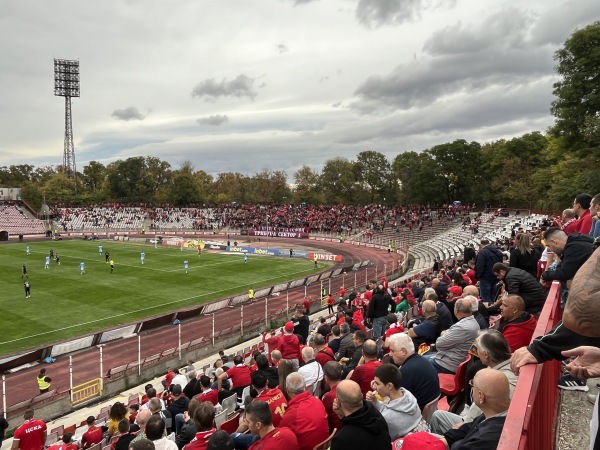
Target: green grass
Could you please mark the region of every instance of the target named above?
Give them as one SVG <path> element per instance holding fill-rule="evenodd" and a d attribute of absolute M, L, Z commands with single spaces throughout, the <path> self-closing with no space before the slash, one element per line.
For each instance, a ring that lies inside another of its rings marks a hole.
<path fill-rule="evenodd" d="M 133 322 L 165 312 L 177 310 L 245 292 L 251 287 L 256 289 L 305 276 L 315 272 L 312 262 L 302 259 L 250 256 L 246 265 L 241 254 L 204 253 L 199 257 L 195 251 L 168 247 L 110 241 L 76 241 L 18 243 L 0 245 L 0 271 L 2 278 L 0 297 L 0 355 L 37 347 L 76 336 L 87 335 L 102 329 Z M 25 299 L 21 270 L 23 263 L 27 264 L 32 297 Z M 45 257 L 51 248 L 60 254 L 61 266 L 51 260 L 50 269 L 44 270 Z M 109 265 L 98 251 L 99 242 L 115 261 L 115 272 L 111 274 Z M 83 260 L 86 265 L 86 273 L 81 276 L 79 264 Z M 186 258 L 189 262 L 189 271 L 185 273 L 182 263 Z M 144 266 L 140 261 L 141 250 L 146 254 Z M 31 255 L 26 257 L 25 246 L 29 244 Z"/>

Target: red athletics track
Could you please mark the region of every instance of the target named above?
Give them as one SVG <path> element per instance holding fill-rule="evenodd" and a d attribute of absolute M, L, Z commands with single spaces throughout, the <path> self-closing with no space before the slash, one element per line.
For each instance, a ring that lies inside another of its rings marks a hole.
<path fill-rule="evenodd" d="M 344 280 L 346 291 L 354 285 L 355 273 L 358 286 L 364 286 L 367 279 L 382 275 L 386 266 L 389 274 L 397 269 L 398 255 L 379 249 L 336 242 L 310 240 L 301 242 L 295 239 L 278 239 L 262 238 L 260 245 L 281 248 L 286 247 L 321 250 L 344 255 L 343 266 L 348 266 L 360 261 L 371 260 L 372 266 L 331 280 L 331 291 L 336 296 Z M 48 365 L 40 365 L 11 374 L 6 374 L 6 391 L 7 407 L 31 398 L 39 394 L 36 377 L 39 370 L 42 366 L 47 369 L 47 374 L 52 380 L 52 388 L 62 392 L 69 391 L 69 355 L 58 356 L 56 363 Z M 138 339 L 130 338 L 108 343 L 103 347 L 103 375 L 111 368 L 137 360 L 137 349 Z M 99 348 L 93 347 L 72 354 L 73 366 L 73 386 L 77 385 L 98 377 L 100 373 L 99 356 Z M 178 327 L 166 327 L 143 334 L 141 340 L 141 359 L 178 345 Z M 212 332 L 212 316 L 203 316 L 181 322 L 181 344 L 202 336 L 208 339 Z M 240 307 L 228 308 L 215 313 L 215 331 L 233 326 L 240 317 Z M 259 317 L 265 317 L 265 299 L 259 299 L 253 304 L 244 305 L 244 323 Z M 268 297 L 268 313 L 269 321 L 274 313 L 286 306 L 286 294 Z M 290 307 L 304 299 L 304 285 L 288 291 Z M 319 297 L 320 283 L 318 282 L 307 288 L 307 296 Z M 322 285 L 329 290 L 329 280 Z M 215 353 L 221 348 L 216 342 Z M 239 236 L 240 241 L 248 237 Z M 181 366 L 185 365 L 182 359 Z"/>

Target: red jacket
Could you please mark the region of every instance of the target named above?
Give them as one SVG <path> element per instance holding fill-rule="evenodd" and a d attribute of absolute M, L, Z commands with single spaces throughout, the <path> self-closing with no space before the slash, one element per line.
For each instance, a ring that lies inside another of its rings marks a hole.
<path fill-rule="evenodd" d="M 332 349 L 330 347 L 326 346 L 323 350 L 316 351 L 315 354 L 315 360 L 323 367 L 326 363 L 331 361 L 335 361 L 335 356 Z"/>
<path fill-rule="evenodd" d="M 183 450 L 206 450 L 208 442 L 213 433 L 217 431 L 215 427 L 210 430 L 206 431 L 197 432 L 195 438 L 190 442 L 183 447 Z"/>
<path fill-rule="evenodd" d="M 589 208 L 583 214 L 576 222 L 576 233 L 581 233 L 586 235 L 590 234 L 592 224 L 592 220 Z"/>
<path fill-rule="evenodd" d="M 280 423 L 280 427 L 286 427 L 291 429 L 297 437 L 300 450 L 312 450 L 318 444 L 324 441 L 329 435 L 328 419 L 323 402 L 306 391 L 291 399 Z"/>
<path fill-rule="evenodd" d="M 328 416 L 329 432 L 332 433 L 334 428 L 338 430 L 342 429 L 342 424 L 341 420 L 337 414 L 333 410 L 333 401 L 336 397 L 336 393 L 337 385 L 334 385 L 323 397 L 322 401 L 324 405 L 326 412 Z"/>
<path fill-rule="evenodd" d="M 296 436 L 294 434 L 290 429 L 277 427 L 256 442 L 248 450 L 279 450 L 283 449 L 288 450 L 298 450 L 299 448 Z"/>
<path fill-rule="evenodd" d="M 531 341 L 537 322 L 535 318 L 530 314 L 524 315 L 510 322 L 500 321 L 499 329 L 506 339 L 512 354 L 518 349 L 529 345 Z"/>
<path fill-rule="evenodd" d="M 350 379 L 350 380 L 354 381 L 359 384 L 360 387 L 363 394 L 363 398 L 365 398 L 367 392 L 371 391 L 371 383 L 374 378 L 374 372 L 377 367 L 381 366 L 381 361 L 375 360 L 371 360 L 364 364 L 359 365 L 355 368 Z"/>
<path fill-rule="evenodd" d="M 282 353 L 282 359 L 296 359 L 301 360 L 300 345 L 299 341 L 297 336 L 293 334 L 285 334 L 282 336 L 280 336 L 279 341 L 277 345 L 277 349 Z"/>

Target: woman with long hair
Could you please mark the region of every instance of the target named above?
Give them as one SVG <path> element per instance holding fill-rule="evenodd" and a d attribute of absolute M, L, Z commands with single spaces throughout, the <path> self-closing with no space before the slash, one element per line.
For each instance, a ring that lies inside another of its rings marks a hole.
<path fill-rule="evenodd" d="M 290 399 L 287 393 L 286 386 L 286 379 L 288 375 L 294 371 L 292 363 L 288 360 L 284 359 L 280 361 L 278 368 L 279 382 L 279 388 L 284 394 L 288 402 Z"/>
<path fill-rule="evenodd" d="M 120 421 L 124 419 L 129 419 L 129 416 L 127 408 L 124 404 L 120 402 L 115 402 L 111 407 L 109 412 L 108 431 L 108 435 L 112 437 L 118 430 L 118 426 Z"/>
<path fill-rule="evenodd" d="M 515 237 L 515 246 L 510 249 L 510 253 L 509 266 L 524 270 L 529 273 L 535 278 L 537 275 L 537 265 L 542 253 L 543 249 L 533 246 L 531 242 L 531 236 L 527 233 L 521 233 Z"/>

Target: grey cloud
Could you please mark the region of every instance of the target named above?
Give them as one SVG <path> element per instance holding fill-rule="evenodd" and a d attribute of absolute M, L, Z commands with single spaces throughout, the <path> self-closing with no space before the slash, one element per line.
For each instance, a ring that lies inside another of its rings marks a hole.
<path fill-rule="evenodd" d="M 301 5 L 306 4 L 317 1 L 318 0 L 294 0 L 294 6 L 297 6 Z"/>
<path fill-rule="evenodd" d="M 288 46 L 282 43 L 275 45 L 276 49 L 280 54 L 288 52 L 289 50 Z"/>
<path fill-rule="evenodd" d="M 319 79 L 319 83 L 321 83 L 325 81 L 329 80 L 330 77 L 326 75 L 327 76 L 323 76 Z"/>
<path fill-rule="evenodd" d="M 112 117 L 118 120 L 130 121 L 131 120 L 144 120 L 146 116 L 141 113 L 136 107 L 128 107 L 124 109 L 118 109 L 112 112 L 111 117 Z"/>
<path fill-rule="evenodd" d="M 333 108 L 337 108 L 341 106 L 342 102 L 340 101 L 337 102 L 331 105 Z"/>
<path fill-rule="evenodd" d="M 358 112 L 366 114 L 428 105 L 447 95 L 455 95 L 466 92 L 475 92 L 499 85 L 509 86 L 532 83 L 539 77 L 552 72 L 552 48 L 535 46 L 527 37 L 530 25 L 528 13 L 512 10 L 497 14 L 486 19 L 475 29 L 460 24 L 435 32 L 425 45 L 425 53 L 422 59 L 399 65 L 388 75 L 373 75 L 363 82 L 354 93 L 359 98 L 350 107 Z M 487 36 L 480 39 L 475 36 Z"/>
<path fill-rule="evenodd" d="M 192 97 L 199 97 L 203 98 L 207 101 L 216 101 L 217 98 L 222 97 L 235 97 L 239 98 L 243 97 L 247 97 L 253 100 L 257 94 L 254 88 L 254 80 L 244 74 L 240 74 L 234 79 L 230 81 L 224 79 L 218 82 L 213 78 L 206 79 L 195 86 L 192 91 Z"/>
<path fill-rule="evenodd" d="M 364 0 L 359 0 L 357 6 L 355 14 L 360 24 L 369 28 L 375 28 L 384 25 L 398 25 L 405 22 L 414 20 L 419 14 L 422 4 L 422 0 L 386 0 L 382 1 Z"/>
<path fill-rule="evenodd" d="M 541 15 L 532 30 L 532 39 L 535 43 L 560 45 L 578 28 L 582 28 L 600 18 L 598 5 L 594 2 L 568 1 L 557 6 Z"/>
<path fill-rule="evenodd" d="M 343 136 L 338 137 L 336 143 L 355 144 L 360 142 L 398 138 L 415 137 L 425 133 L 441 135 L 456 133 L 471 133 L 475 130 L 484 130 L 488 128 L 505 126 L 511 122 L 522 123 L 547 119 L 546 127 L 552 120 L 548 113 L 549 105 L 552 99 L 552 91 L 547 87 L 552 85 L 551 77 L 547 76 L 529 84 L 516 85 L 511 88 L 499 85 L 475 93 L 470 92 L 429 105 L 421 109 L 414 109 L 399 111 L 389 116 L 374 119 L 361 126 L 356 126 L 351 130 L 346 130 Z"/>
<path fill-rule="evenodd" d="M 211 115 L 211 116 L 203 118 L 197 119 L 197 122 L 201 125 L 219 126 L 229 121 L 229 119 L 227 115 Z"/>

